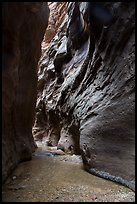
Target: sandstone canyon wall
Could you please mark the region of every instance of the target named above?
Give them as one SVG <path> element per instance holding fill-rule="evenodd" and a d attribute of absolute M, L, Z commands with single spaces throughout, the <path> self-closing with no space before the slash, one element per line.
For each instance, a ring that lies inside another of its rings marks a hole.
<path fill-rule="evenodd" d="M 36 111 L 36 118 L 34 128 L 34 135 L 42 139 L 46 138 L 48 145 L 56 145 L 65 151 L 72 151 L 78 154 L 81 153 L 85 169 L 89 172 L 108 179 L 119 182 L 133 189 L 135 186 L 134 182 L 135 176 L 135 154 L 134 150 L 135 146 L 135 6 L 134 2 L 104 2 L 104 4 L 99 4 L 87 2 L 69 2 L 65 4 L 59 1 L 58 10 L 62 3 L 66 8 L 66 14 L 60 13 L 57 17 L 62 19 L 56 34 L 49 41 L 49 48 L 44 50 L 44 41 L 43 44 L 43 54 L 39 62 L 38 81 L 38 95 Z"/>
<path fill-rule="evenodd" d="M 32 127 L 34 122 L 35 112 L 35 108 L 37 93 L 37 67 L 38 61 L 41 55 L 41 43 L 43 39 L 47 25 L 48 25 L 49 9 L 46 3 L 32 2 L 6 2 L 2 4 L 2 30 L 3 34 L 2 39 L 3 44 L 2 45 L 2 103 L 2 181 L 4 182 L 7 177 L 12 170 L 16 167 L 19 162 L 31 159 L 32 152 L 34 149 L 34 142 L 32 134 Z"/>

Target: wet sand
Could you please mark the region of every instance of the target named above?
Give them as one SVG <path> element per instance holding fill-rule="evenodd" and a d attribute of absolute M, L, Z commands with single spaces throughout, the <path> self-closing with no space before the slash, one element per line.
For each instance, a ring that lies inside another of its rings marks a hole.
<path fill-rule="evenodd" d="M 135 202 L 135 193 L 131 190 L 121 185 L 104 179 L 93 175 L 85 171 L 83 168 L 81 157 L 78 155 L 65 154 L 59 150 L 56 150 L 56 148 L 47 149 L 44 147 L 40 146 L 35 153 L 31 161 L 27 161 L 20 164 L 9 178 L 2 188 L 2 201 L 5 202 Z"/>

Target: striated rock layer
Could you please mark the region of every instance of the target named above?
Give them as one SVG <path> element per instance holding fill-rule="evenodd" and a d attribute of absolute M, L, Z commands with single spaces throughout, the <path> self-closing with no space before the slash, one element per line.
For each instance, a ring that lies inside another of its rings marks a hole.
<path fill-rule="evenodd" d="M 3 33 L 3 62 L 2 69 L 2 177 L 3 183 L 9 174 L 16 166 L 19 162 L 31 159 L 31 155 L 34 148 L 34 142 L 32 134 L 32 127 L 34 122 L 35 112 L 35 108 L 37 93 L 37 67 L 38 61 L 41 55 L 41 43 L 44 36 L 46 27 L 48 23 L 49 9 L 46 3 L 32 2 L 19 2 L 21 3 L 13 2 L 6 2 L 2 4 L 3 27 L 2 25 Z"/>
<path fill-rule="evenodd" d="M 85 168 L 88 171 L 99 176 L 115 181 L 134 189 L 135 169 L 135 154 L 134 150 L 135 146 L 135 55 L 135 7 L 134 2 L 107 2 L 103 4 L 99 3 L 77 2 L 68 2 L 66 5 L 67 9 L 61 25 L 59 31 L 51 41 L 47 50 L 42 56 L 39 63 L 38 95 L 34 130 L 34 134 L 42 138 L 46 138 L 49 145 L 56 145 L 65 151 L 72 151 L 78 154 L 81 154 Z"/>

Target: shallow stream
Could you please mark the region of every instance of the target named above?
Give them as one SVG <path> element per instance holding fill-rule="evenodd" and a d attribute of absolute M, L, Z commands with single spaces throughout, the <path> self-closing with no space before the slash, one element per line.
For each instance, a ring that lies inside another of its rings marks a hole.
<path fill-rule="evenodd" d="M 4 185 L 2 189 L 2 201 L 5 202 L 135 202 L 135 193 L 131 190 L 121 185 L 90 174 L 83 169 L 82 161 L 79 155 L 64 154 L 61 150 L 57 150 L 56 147 L 50 148 L 40 146 L 34 154 L 32 160 L 21 163 L 16 169 Z"/>

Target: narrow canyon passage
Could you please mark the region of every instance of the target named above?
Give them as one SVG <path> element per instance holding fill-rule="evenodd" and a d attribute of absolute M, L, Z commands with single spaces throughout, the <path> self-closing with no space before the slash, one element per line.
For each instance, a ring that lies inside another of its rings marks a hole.
<path fill-rule="evenodd" d="M 19 2 L 2 2 L 3 25 L 2 30 L 3 35 L 2 42 L 2 155 L 2 202 L 67 202 L 135 202 L 135 2 Z"/>
<path fill-rule="evenodd" d="M 90 174 L 83 169 L 82 161 L 80 156 L 72 154 L 63 154 L 63 152 L 59 151 L 54 147 L 47 147 L 41 143 L 39 143 L 39 147 L 33 156 L 32 160 L 19 164 L 18 168 L 14 171 L 3 187 L 2 192 L 3 202 L 135 202 L 135 193 L 128 188 L 110 181 L 106 180 Z"/>

